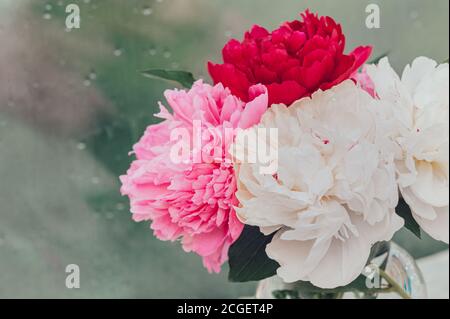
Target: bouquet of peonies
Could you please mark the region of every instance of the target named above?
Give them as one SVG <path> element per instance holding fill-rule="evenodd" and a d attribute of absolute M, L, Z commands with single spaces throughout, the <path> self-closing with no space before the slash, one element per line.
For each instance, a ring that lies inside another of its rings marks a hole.
<path fill-rule="evenodd" d="M 394 234 L 404 226 L 419 236 L 423 230 L 436 239 L 449 243 L 449 63 L 439 64 L 429 58 L 418 57 L 398 76 L 385 57 L 372 64 L 365 64 L 371 54 L 371 46 L 361 46 L 345 54 L 345 37 L 339 24 L 329 17 L 322 17 L 305 11 L 299 20 L 285 23 L 271 32 L 257 25 L 245 34 L 242 41 L 232 39 L 223 47 L 223 64 L 207 63 L 214 85 L 197 80 L 188 72 L 157 70 L 148 70 L 145 74 L 177 81 L 188 90 L 167 90 L 164 94 L 171 112 L 161 103 L 158 115 L 162 122 L 148 127 L 132 152 L 136 157 L 126 175 L 121 176 L 122 194 L 129 196 L 133 220 L 149 221 L 156 237 L 161 240 L 180 240 L 184 251 L 199 254 L 209 272 L 219 272 L 223 264 L 228 260 L 230 281 L 258 281 L 276 275 L 283 281 L 328 295 L 339 288 L 364 291 L 359 282 L 363 271 L 373 258 L 385 252 Z M 388 285 L 396 285 L 388 279 Z"/>

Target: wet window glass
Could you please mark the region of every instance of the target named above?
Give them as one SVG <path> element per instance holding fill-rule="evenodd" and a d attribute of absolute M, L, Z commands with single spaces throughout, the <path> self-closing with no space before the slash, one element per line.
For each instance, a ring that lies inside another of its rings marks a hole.
<path fill-rule="evenodd" d="M 220 274 L 209 274 L 196 254 L 185 254 L 178 243 L 158 241 L 153 235 L 148 222 L 136 223 L 131 218 L 128 198 L 121 196 L 119 176 L 125 173 L 134 157 L 129 153 L 148 125 L 159 122 L 153 115 L 159 111 L 158 101 L 164 101 L 163 91 L 176 84 L 142 76 L 142 71 L 154 68 L 191 71 L 195 77 L 211 82 L 206 65 L 207 61 L 221 61 L 221 48 L 231 38 L 241 39 L 244 32 L 256 23 L 272 29 L 283 21 L 297 19 L 297 14 L 308 8 L 323 15 L 331 15 L 343 25 L 349 48 L 371 43 L 376 47 L 372 57 L 388 54 L 393 67 L 398 71 L 417 56 L 424 55 L 443 62 L 448 58 L 448 0 L 424 1 L 420 0 L 376 1 L 381 7 L 380 28 L 366 27 L 366 2 L 357 0 L 325 1 L 215 0 L 0 0 L 0 274 L 0 297 L 99 297 L 103 298 L 230 297 L 248 296 L 254 294 L 256 283 L 228 283 L 226 264 Z M 427 237 L 421 242 L 405 230 L 396 235 L 396 240 L 417 258 L 447 247 Z M 80 274 L 80 289 L 68 289 L 66 285 L 67 270 L 73 265 Z M 66 8 L 74 3 L 79 11 Z M 79 20 L 68 15 L 79 14 Z"/>

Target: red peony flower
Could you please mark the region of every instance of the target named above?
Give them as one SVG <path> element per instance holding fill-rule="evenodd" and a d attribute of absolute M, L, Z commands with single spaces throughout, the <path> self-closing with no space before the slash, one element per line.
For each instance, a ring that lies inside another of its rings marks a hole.
<path fill-rule="evenodd" d="M 279 28 L 271 33 L 262 27 L 255 25 L 250 31 L 246 33 L 243 41 L 231 40 L 226 44 L 222 51 L 224 64 L 208 63 L 208 70 L 215 84 L 220 82 L 231 90 L 233 94 L 248 102 L 248 88 L 255 84 L 266 84 L 269 94 L 269 103 L 283 103 L 287 105 L 303 97 L 308 96 L 319 89 L 326 90 L 350 78 L 369 57 L 373 48 L 369 46 L 360 46 L 348 55 L 344 54 L 345 42 L 345 37 L 339 24 L 329 17 L 318 17 L 307 10 L 301 14 L 303 21 L 286 22 Z"/>

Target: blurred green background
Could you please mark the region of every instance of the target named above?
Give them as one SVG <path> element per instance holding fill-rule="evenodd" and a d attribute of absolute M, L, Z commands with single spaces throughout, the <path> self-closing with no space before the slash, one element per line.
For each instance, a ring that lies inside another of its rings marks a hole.
<path fill-rule="evenodd" d="M 131 222 L 127 200 L 118 194 L 118 176 L 124 173 L 132 159 L 127 153 L 148 124 L 154 123 L 153 115 L 164 91 L 170 84 L 141 77 L 139 70 L 158 67 L 193 71 L 196 77 L 206 76 L 205 63 L 210 59 L 219 62 L 222 45 L 232 37 L 241 38 L 243 32 L 255 23 L 274 28 L 283 21 L 295 19 L 298 13 L 308 7 L 322 15 L 331 15 L 342 24 L 347 37 L 348 50 L 359 44 L 374 44 L 374 56 L 387 52 L 396 69 L 400 70 L 416 56 L 425 55 L 442 62 L 449 57 L 449 1 L 397 0 L 393 1 L 335 0 L 304 1 L 296 0 L 71 0 L 0 0 L 0 298 L 33 297 L 76 298 L 216 298 L 230 298 L 252 295 L 255 283 L 241 284 L 228 283 L 226 266 L 220 275 L 209 275 L 196 255 L 184 253 L 178 243 L 161 242 L 154 238 L 147 223 Z M 448 247 L 427 238 L 420 242 L 407 232 L 398 233 L 396 240 L 418 258 Z M 81 11 L 81 29 L 65 29 L 65 6 L 70 3 L 79 4 Z M 65 286 L 65 266 L 72 263 L 80 265 L 82 288 L 69 290 Z M 381 9 L 381 29 L 367 29 L 365 8 L 370 3 L 378 3 Z"/>

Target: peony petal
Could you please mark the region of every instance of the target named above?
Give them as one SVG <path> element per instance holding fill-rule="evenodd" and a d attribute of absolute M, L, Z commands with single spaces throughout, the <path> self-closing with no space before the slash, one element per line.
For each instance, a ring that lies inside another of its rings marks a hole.
<path fill-rule="evenodd" d="M 296 82 L 294 81 L 285 81 L 281 83 L 275 83 L 266 85 L 268 90 L 269 96 L 269 105 L 280 103 L 284 104 L 288 106 L 292 104 L 295 101 L 303 97 L 307 94 L 307 90 Z"/>
<path fill-rule="evenodd" d="M 437 168 L 433 168 L 433 164 L 422 161 L 417 163 L 416 167 L 417 169 L 417 177 L 415 182 L 410 187 L 411 193 L 415 195 L 419 200 L 432 206 L 440 207 L 449 206 L 449 192 L 448 175 L 446 176 Z"/>
<path fill-rule="evenodd" d="M 423 202 L 415 196 L 412 192 L 409 187 L 407 188 L 401 188 L 401 192 L 404 199 L 411 209 L 414 214 L 417 215 L 422 218 L 430 220 L 434 220 L 436 218 L 436 214 L 435 210 L 433 206 L 424 202 Z"/>
<path fill-rule="evenodd" d="M 220 65 L 209 62 L 208 65 L 208 70 L 215 84 L 220 82 L 226 87 L 230 89 L 232 93 L 244 101 L 248 101 L 248 88 L 251 86 L 245 74 L 237 69 L 231 64 L 226 64 Z"/>
<path fill-rule="evenodd" d="M 249 92 L 250 102 L 247 103 L 241 115 L 238 125 L 239 128 L 245 129 L 250 127 L 259 123 L 262 116 L 268 107 L 268 95 L 267 88 L 262 85 L 257 85 L 250 87 Z"/>

